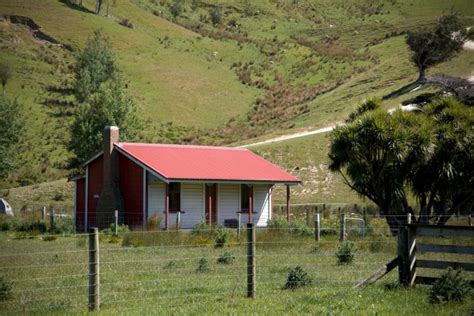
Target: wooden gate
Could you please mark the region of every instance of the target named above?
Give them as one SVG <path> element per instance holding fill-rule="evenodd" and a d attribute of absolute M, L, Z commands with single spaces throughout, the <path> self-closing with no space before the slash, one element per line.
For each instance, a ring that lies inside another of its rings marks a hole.
<path fill-rule="evenodd" d="M 417 275 L 417 268 L 444 269 L 451 267 L 455 269 L 459 268 L 467 271 L 474 271 L 474 260 L 471 262 L 464 262 L 440 260 L 421 260 L 416 257 L 417 252 L 432 253 L 441 253 L 470 255 L 474 256 L 474 227 L 462 226 L 445 226 L 421 225 L 408 225 L 400 228 L 398 239 L 399 277 L 400 283 L 410 286 L 416 283 L 425 284 L 431 284 L 438 278 L 430 276 L 425 276 Z M 421 243 L 417 244 L 416 238 L 422 236 L 442 238 L 444 237 L 455 238 L 470 238 L 469 245 L 453 245 L 430 243 Z M 471 280 L 471 285 L 474 285 L 474 280 Z"/>

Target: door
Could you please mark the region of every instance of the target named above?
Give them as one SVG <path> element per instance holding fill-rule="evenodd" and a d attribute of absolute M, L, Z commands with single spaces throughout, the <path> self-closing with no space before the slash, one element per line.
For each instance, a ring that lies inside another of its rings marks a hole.
<path fill-rule="evenodd" d="M 205 187 L 205 211 L 206 223 L 209 223 L 209 215 L 211 218 L 211 225 L 216 225 L 217 221 L 217 184 L 206 184 Z"/>

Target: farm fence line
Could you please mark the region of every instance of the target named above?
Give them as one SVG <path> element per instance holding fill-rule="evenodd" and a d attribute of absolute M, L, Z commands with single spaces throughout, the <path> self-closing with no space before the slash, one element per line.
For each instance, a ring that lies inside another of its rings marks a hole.
<path fill-rule="evenodd" d="M 306 286 L 308 295 L 336 295 L 341 292 L 352 291 L 354 286 L 369 277 L 377 270 L 395 257 L 400 260 L 398 278 L 392 275 L 392 279 L 406 280 L 407 261 L 403 258 L 408 248 L 413 259 L 415 249 L 424 252 L 427 246 L 407 247 L 402 236 L 409 230 L 416 229 L 411 225 L 402 226 L 398 238 L 388 234 L 386 227 L 371 227 L 365 234 L 355 233 L 343 225 L 324 227 L 324 233 L 316 227 L 308 231 L 287 227 L 256 228 L 250 223 L 240 236 L 233 230 L 201 228 L 195 231 L 151 231 L 99 232 L 96 228 L 85 234 L 28 236 L 13 237 L 8 241 L 2 241 L 4 251 L 0 255 L 1 275 L 9 278 L 13 284 L 12 299 L 0 302 L 0 311 L 7 313 L 52 310 L 66 311 L 91 309 L 124 310 L 145 304 L 164 311 L 194 303 L 203 302 L 211 304 L 215 300 L 236 300 L 247 297 L 254 298 L 264 295 L 280 295 L 295 287 Z M 445 249 L 453 249 L 469 257 L 464 268 L 472 266 L 472 240 L 461 240 L 462 246 L 436 246 Z M 413 262 L 409 263 L 411 270 L 407 273 L 414 273 Z M 464 231 L 469 231 L 472 237 L 472 228 L 464 227 Z M 418 234 L 422 239 L 424 230 L 420 228 Z M 420 266 L 419 268 L 431 270 L 432 266 Z M 428 259 L 439 259 L 436 254 Z M 460 259 L 449 262 L 464 262 Z M 58 238 L 47 242 L 48 238 Z"/>

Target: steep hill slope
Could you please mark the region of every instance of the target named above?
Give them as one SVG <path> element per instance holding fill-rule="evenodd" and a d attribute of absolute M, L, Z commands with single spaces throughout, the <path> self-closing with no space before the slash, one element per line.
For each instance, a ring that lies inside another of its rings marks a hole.
<path fill-rule="evenodd" d="M 27 131 L 18 160 L 19 169 L 0 186 L 23 185 L 58 179 L 66 175 L 66 161 L 70 154 L 64 147 L 68 139 L 68 128 L 74 112 L 73 98 L 68 95 L 74 53 L 97 28 L 109 37 L 120 66 L 128 83 L 128 91 L 138 100 L 142 116 L 147 119 L 148 140 L 156 141 L 234 144 L 246 142 L 249 138 L 263 138 L 310 127 L 323 127 L 343 119 L 357 103 L 369 96 L 387 94 L 416 77 L 416 71 L 408 61 L 409 53 L 404 42 L 404 31 L 429 25 L 441 14 L 451 8 L 461 11 L 467 24 L 473 24 L 474 9 L 467 0 L 445 1 L 440 0 L 428 1 L 394 0 L 390 1 L 258 1 L 224 0 L 219 1 L 135 0 L 110 1 L 109 16 L 105 7 L 100 15 L 94 14 L 94 0 L 83 0 L 85 7 L 81 9 L 67 0 L 0 0 L 0 58 L 9 61 L 16 73 L 7 87 L 7 96 L 23 102 L 28 121 Z M 464 52 L 453 60 L 432 70 L 460 76 L 472 75 L 474 56 L 473 52 Z M 11 15 L 29 17 L 46 34 L 64 45 L 55 45 L 33 37 L 29 26 L 12 23 Z M 319 151 L 308 145 L 304 156 L 319 157 Z M 292 149 L 283 145 L 274 145 L 280 156 Z M 402 98 L 387 102 L 387 107 L 395 106 Z M 179 12 L 173 16 L 175 6 L 179 4 Z"/>

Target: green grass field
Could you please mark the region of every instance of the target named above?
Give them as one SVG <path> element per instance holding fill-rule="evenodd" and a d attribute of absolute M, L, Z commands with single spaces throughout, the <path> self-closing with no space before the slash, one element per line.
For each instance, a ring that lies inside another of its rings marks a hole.
<path fill-rule="evenodd" d="M 324 236 L 318 246 L 312 237 L 300 237 L 288 234 L 285 230 L 258 230 L 256 252 L 257 273 L 256 300 L 246 298 L 246 254 L 244 238 L 238 238 L 234 231 L 225 248 L 214 248 L 212 235 L 203 230 L 199 234 L 170 232 L 136 232 L 120 234 L 120 238 L 100 235 L 101 314 L 279 314 L 342 314 L 346 315 L 365 314 L 394 315 L 406 314 L 421 315 L 469 315 L 474 307 L 474 301 L 471 296 L 465 303 L 433 305 L 428 303 L 429 286 L 419 286 L 409 289 L 392 287 L 397 278 L 397 272 L 393 271 L 383 279 L 363 290 L 351 289 L 357 282 L 367 277 L 396 255 L 396 239 L 388 235 L 383 220 L 373 219 L 371 223 L 371 236 L 364 238 L 350 236 L 358 249 L 354 263 L 345 265 L 338 264 L 335 254 L 338 244 L 336 236 Z M 86 236 L 59 237 L 52 241 L 45 241 L 46 237 L 38 236 L 29 238 L 11 233 L 2 233 L 0 237 L 2 275 L 13 281 L 13 295 L 11 299 L 0 303 L 2 312 L 9 314 L 27 313 L 42 314 L 81 314 L 87 311 L 87 254 Z M 291 291 L 283 289 L 289 269 L 300 265 L 313 279 L 312 286 Z M 225 252 L 229 252 L 236 258 L 231 264 L 218 264 L 217 259 Z M 196 272 L 201 258 L 205 258 L 208 263 L 206 272 Z M 331 221 L 324 219 L 323 228 L 332 227 Z M 460 259 L 453 254 L 447 259 Z M 464 261 L 472 262 L 472 258 L 466 257 Z"/>

